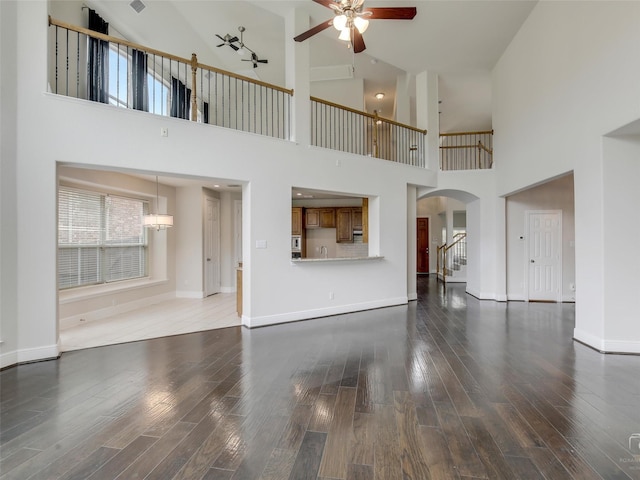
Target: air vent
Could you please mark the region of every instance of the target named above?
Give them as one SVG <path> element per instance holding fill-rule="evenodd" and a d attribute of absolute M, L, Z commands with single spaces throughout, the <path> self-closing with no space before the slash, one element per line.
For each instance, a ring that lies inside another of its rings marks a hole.
<path fill-rule="evenodd" d="M 146 5 L 140 0 L 133 0 L 130 4 L 131 7 L 138 13 L 139 13 L 146 8 Z"/>

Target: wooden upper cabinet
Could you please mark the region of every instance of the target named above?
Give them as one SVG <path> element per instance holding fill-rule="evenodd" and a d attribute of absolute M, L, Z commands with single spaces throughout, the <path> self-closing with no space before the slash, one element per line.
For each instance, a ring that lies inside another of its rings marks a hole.
<path fill-rule="evenodd" d="M 353 230 L 363 230 L 363 212 L 362 208 L 352 208 L 352 218 Z"/>
<path fill-rule="evenodd" d="M 302 225 L 303 211 L 302 207 L 292 207 L 292 220 L 291 235 L 302 235 Z"/>
<path fill-rule="evenodd" d="M 336 213 L 334 208 L 307 208 L 305 211 L 305 228 L 309 229 L 318 228 L 336 228 Z"/>
<path fill-rule="evenodd" d="M 320 228 L 336 228 L 336 215 L 335 208 L 324 208 L 320 210 Z"/>
<path fill-rule="evenodd" d="M 361 231 L 363 228 L 363 213 L 362 208 L 356 207 L 344 207 L 336 209 L 336 241 L 339 243 L 351 243 L 354 241 L 353 236 L 353 232 L 357 230 Z"/>
<path fill-rule="evenodd" d="M 352 208 L 336 208 L 336 242 L 341 243 L 349 243 L 353 242 Z"/>

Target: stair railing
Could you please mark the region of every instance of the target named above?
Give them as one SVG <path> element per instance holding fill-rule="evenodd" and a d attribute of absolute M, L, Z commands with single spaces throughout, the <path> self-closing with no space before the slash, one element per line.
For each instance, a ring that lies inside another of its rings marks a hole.
<path fill-rule="evenodd" d="M 466 233 L 459 233 L 453 236 L 451 244 L 444 243 L 443 245 L 437 247 L 437 269 L 436 267 L 437 278 L 446 283 L 446 278 L 452 274 L 454 270 L 458 270 L 460 265 L 466 265 L 467 256 L 466 237 Z M 454 251 L 449 253 L 452 249 Z"/>
<path fill-rule="evenodd" d="M 440 133 L 440 167 L 442 171 L 457 170 L 466 170 L 491 169 L 493 165 L 493 149 L 492 144 L 493 130 L 487 131 L 448 133 Z"/>

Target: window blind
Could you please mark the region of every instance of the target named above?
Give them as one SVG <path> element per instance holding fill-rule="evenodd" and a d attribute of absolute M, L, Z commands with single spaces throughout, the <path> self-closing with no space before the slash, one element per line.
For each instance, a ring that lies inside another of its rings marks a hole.
<path fill-rule="evenodd" d="M 58 199 L 58 280 L 60 289 L 104 283 L 142 277 L 147 274 L 147 243 L 143 220 L 147 207 L 145 201 L 64 187 L 60 187 Z"/>

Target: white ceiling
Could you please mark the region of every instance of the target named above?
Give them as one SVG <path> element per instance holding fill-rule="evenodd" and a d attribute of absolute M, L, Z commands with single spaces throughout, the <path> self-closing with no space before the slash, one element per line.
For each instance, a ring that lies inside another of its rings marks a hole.
<path fill-rule="evenodd" d="M 412 21 L 374 20 L 363 36 L 368 49 L 354 56 L 337 37 L 337 33 L 332 27 L 309 39 L 312 66 L 355 64 L 355 78 L 364 78 L 366 107 L 371 110 L 380 104 L 372 96 L 381 90 L 387 94 L 382 107 L 383 116 L 391 117 L 397 80 L 407 72 L 412 75 L 428 70 L 437 72 L 440 80 L 440 132 L 486 129 L 491 127 L 491 70 L 536 3 L 532 0 L 412 0 L 366 0 L 365 7 L 396 6 L 417 6 L 417 15 Z M 130 0 L 85 0 L 85 4 L 94 8 L 117 30 L 129 40 L 186 58 L 196 51 L 200 62 L 249 76 L 256 74 L 261 80 L 285 86 L 284 53 L 286 42 L 294 41 L 284 36 L 284 16 L 294 8 L 304 9 L 310 17 L 310 27 L 333 17 L 331 10 L 310 0 L 255 0 L 251 1 L 185 0 L 142 0 L 147 6 L 139 15 L 129 6 Z M 229 47 L 216 47 L 220 42 L 214 35 L 237 34 L 240 24 L 246 28 L 244 42 L 262 58 L 267 58 L 269 63 L 254 69 Z"/>

